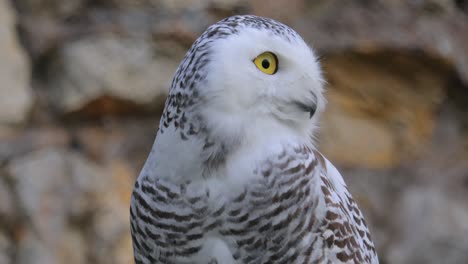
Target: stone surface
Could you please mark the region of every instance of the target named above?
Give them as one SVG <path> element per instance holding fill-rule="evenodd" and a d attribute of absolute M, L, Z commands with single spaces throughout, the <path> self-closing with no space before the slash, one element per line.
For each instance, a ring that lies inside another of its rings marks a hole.
<path fill-rule="evenodd" d="M 320 1 L 305 2 L 304 14 L 308 19 L 298 19 L 292 24 L 298 32 L 322 54 L 339 53 L 352 50 L 361 52 L 395 50 L 403 52 L 425 53 L 438 56 L 452 62 L 461 79 L 468 84 L 468 53 L 466 53 L 466 44 L 468 40 L 468 16 L 461 9 L 454 6 L 453 1 L 434 1 L 430 0 L 418 1 L 349 1 L 344 4 L 338 0 Z"/>
<path fill-rule="evenodd" d="M 399 232 L 403 237 L 400 243 L 394 245 L 390 250 L 390 257 L 393 261 L 390 263 L 464 263 L 468 257 L 467 255 L 468 209 L 465 201 L 449 197 L 437 189 L 427 189 L 419 187 L 414 189 L 408 189 L 401 198 L 402 200 L 398 209 L 400 213 L 395 224 L 400 227 Z"/>
<path fill-rule="evenodd" d="M 0 220 L 0 223 L 3 223 L 9 219 L 12 219 L 15 210 L 13 201 L 14 201 L 11 191 L 7 182 L 5 172 L 2 167 L 2 169 L 0 169 L 0 219 L 3 219 L 4 221 Z"/>
<path fill-rule="evenodd" d="M 82 206 L 90 203 L 90 201 L 82 201 L 99 185 L 95 182 L 102 178 L 101 171 L 79 157 L 59 149 L 46 149 L 26 155 L 22 158 L 14 160 L 10 165 L 10 173 L 15 185 L 15 192 L 21 194 L 17 205 L 27 218 L 24 235 L 20 240 L 19 249 L 19 262 L 29 263 L 32 259 L 40 263 L 61 263 L 65 262 L 80 263 L 75 260 L 85 253 L 73 249 L 67 251 L 67 245 L 63 239 L 67 237 L 70 231 L 69 217 L 71 213 L 75 215 L 84 214 L 87 207 Z"/>
<path fill-rule="evenodd" d="M 107 120 L 105 125 L 90 124 L 77 126 L 72 128 L 75 135 L 73 141 L 74 147 L 79 150 L 88 157 L 98 162 L 110 162 L 114 160 L 123 160 L 127 161 L 131 164 L 133 169 L 138 170 L 142 167 L 147 155 L 151 148 L 159 122 L 159 118 L 154 117 L 143 117 L 137 120 L 130 117 L 126 119 L 119 119 L 115 118 Z"/>
<path fill-rule="evenodd" d="M 11 240 L 10 242 L 7 236 L 5 236 L 1 231 L 0 233 L 0 263 L 9 264 L 11 264 L 12 263 L 11 258 L 11 249 L 12 245 L 11 244 Z"/>
<path fill-rule="evenodd" d="M 37 128 L 26 131 L 10 131 L 1 135 L 0 133 L 0 164 L 12 159 L 23 156 L 33 151 L 46 147 L 63 147 L 70 144 L 70 137 L 66 131 L 63 128 L 51 127 L 45 128 Z"/>
<path fill-rule="evenodd" d="M 386 168 L 395 166 L 405 159 L 415 157 L 421 152 L 431 136 L 435 120 L 435 113 L 444 100 L 446 87 L 452 75 L 449 67 L 445 62 L 420 55 L 375 52 L 359 54 L 341 54 L 327 57 L 323 59 L 324 70 L 328 83 L 328 110 L 325 114 L 322 126 L 321 148 L 331 158 L 338 161 L 344 165 L 377 168 Z"/>
<path fill-rule="evenodd" d="M 271 1 L 267 5 L 265 1 L 257 0 L 252 0 L 251 3 L 253 12 L 257 15 L 267 17 L 271 17 L 280 21 L 284 23 L 289 24 L 294 23 L 302 14 L 306 5 L 305 0 L 283 0 Z"/>
<path fill-rule="evenodd" d="M 62 18 L 66 18 L 77 14 L 85 5 L 86 1 L 82 0 L 70 0 L 66 1 L 54 0 L 15 0 L 15 4 L 20 11 L 26 13 L 33 14 L 36 16 L 48 16 L 46 15 Z"/>
<path fill-rule="evenodd" d="M 104 97 L 109 98 L 107 109 L 104 101 L 98 104 L 104 108 L 99 111 L 117 111 L 120 107 L 124 108 L 127 103 L 129 108 L 133 105 L 144 105 L 148 107 L 160 106 L 163 102 L 171 83 L 173 73 L 177 65 L 175 58 L 167 54 L 162 54 L 146 40 L 118 38 L 114 36 L 96 36 L 69 43 L 59 53 L 60 61 L 50 74 L 59 78 L 52 80 L 51 86 L 53 89 L 51 95 L 53 105 L 63 112 L 71 112 L 80 110 L 92 102 Z M 119 104 L 112 105 L 112 99 L 120 100 Z M 177 48 L 176 43 L 169 53 L 173 53 Z"/>
<path fill-rule="evenodd" d="M 50 148 L 34 152 L 23 157 L 12 161 L 9 165 L 10 176 L 14 182 L 14 192 L 21 194 L 17 206 L 25 217 L 22 234 L 18 239 L 18 263 L 74 263 L 85 263 L 88 258 L 96 259 L 100 263 L 117 263 L 108 257 L 113 255 L 114 241 L 128 239 L 128 206 L 134 172 L 118 162 L 105 166 L 99 166 L 87 160 L 78 154 L 61 149 Z M 94 244 L 92 248 L 85 247 L 89 243 Z"/>
<path fill-rule="evenodd" d="M 133 248 L 127 246 L 131 244 L 131 237 L 128 228 L 130 224 L 129 219 L 130 219 L 128 206 L 130 202 L 130 198 L 135 176 L 137 172 L 132 170 L 123 163 L 115 161 L 109 164 L 110 176 L 106 183 L 106 188 L 113 191 L 108 191 L 102 190 L 96 202 L 99 207 L 103 209 L 96 212 L 95 220 L 91 228 L 96 237 L 93 241 L 93 250 L 97 263 L 128 263 L 134 261 L 131 257 L 133 253 Z M 121 245 L 127 245 L 124 247 Z"/>
<path fill-rule="evenodd" d="M 29 63 L 25 52 L 20 45 L 16 31 L 16 16 L 8 0 L 0 0 L 0 56 L 1 60 L 0 67 L 0 126 L 4 125 L 17 124 L 22 122 L 26 119 L 32 103 L 32 96 L 30 88 L 30 72 Z"/>

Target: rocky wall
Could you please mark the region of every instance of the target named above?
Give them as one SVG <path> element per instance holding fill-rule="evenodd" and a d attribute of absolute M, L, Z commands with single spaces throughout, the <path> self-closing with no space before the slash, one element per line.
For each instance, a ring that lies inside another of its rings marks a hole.
<path fill-rule="evenodd" d="M 382 263 L 468 263 L 468 2 L 458 0 L 380 1 L 332 1 L 281 0 L 268 2 L 256 0 L 199 0 L 195 1 L 169 0 L 0 0 L 0 264 L 52 263 L 133 263 L 128 210 L 132 185 L 151 147 L 166 94 L 176 67 L 190 45 L 207 26 L 228 15 L 250 13 L 275 18 L 293 27 L 317 50 L 326 75 L 328 104 L 318 136 L 319 149 L 339 167 L 368 220 Z"/>

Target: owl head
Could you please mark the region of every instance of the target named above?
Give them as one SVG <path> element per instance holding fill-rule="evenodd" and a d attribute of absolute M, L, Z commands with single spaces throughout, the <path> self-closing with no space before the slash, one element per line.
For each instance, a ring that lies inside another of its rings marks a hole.
<path fill-rule="evenodd" d="M 326 102 L 323 95 L 323 80 L 319 64 L 313 51 L 297 33 L 286 25 L 271 19 L 249 15 L 229 17 L 209 27 L 195 42 L 186 55 L 175 74 L 166 108 L 161 123 L 162 127 L 170 125 L 170 121 L 180 125 L 186 121 L 193 124 L 193 132 L 196 133 L 198 121 L 202 122 L 203 129 L 214 137 L 235 142 L 251 133 L 259 132 L 264 134 L 285 132 L 295 133 L 299 136 L 311 135 L 317 123 L 317 117 L 324 107 Z M 184 136 L 189 137 L 191 132 L 185 132 Z"/>

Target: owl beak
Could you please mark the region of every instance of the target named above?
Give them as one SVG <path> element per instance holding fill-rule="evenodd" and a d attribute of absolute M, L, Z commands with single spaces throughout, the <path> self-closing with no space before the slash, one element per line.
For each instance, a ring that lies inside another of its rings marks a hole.
<path fill-rule="evenodd" d="M 309 119 L 313 119 L 312 118 L 316 111 L 316 106 L 314 105 L 313 109 L 312 107 L 309 113 Z"/>
<path fill-rule="evenodd" d="M 302 103 L 304 102 L 295 101 L 295 103 L 299 108 L 301 111 L 308 112 L 309 114 L 309 118 L 311 119 L 314 115 L 316 111 L 317 107 L 316 103 L 314 102 Z"/>

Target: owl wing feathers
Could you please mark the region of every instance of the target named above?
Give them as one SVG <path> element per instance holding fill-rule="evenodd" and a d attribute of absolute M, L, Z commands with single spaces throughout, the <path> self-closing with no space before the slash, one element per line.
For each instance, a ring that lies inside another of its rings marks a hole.
<path fill-rule="evenodd" d="M 327 251 L 331 259 L 334 263 L 378 263 L 378 259 L 367 225 L 361 212 L 353 198 L 341 175 L 331 162 L 324 158 L 321 154 L 317 153 L 317 155 L 322 161 L 324 165 L 320 175 L 321 183 L 321 190 L 325 204 L 326 211 L 321 228 Z"/>

